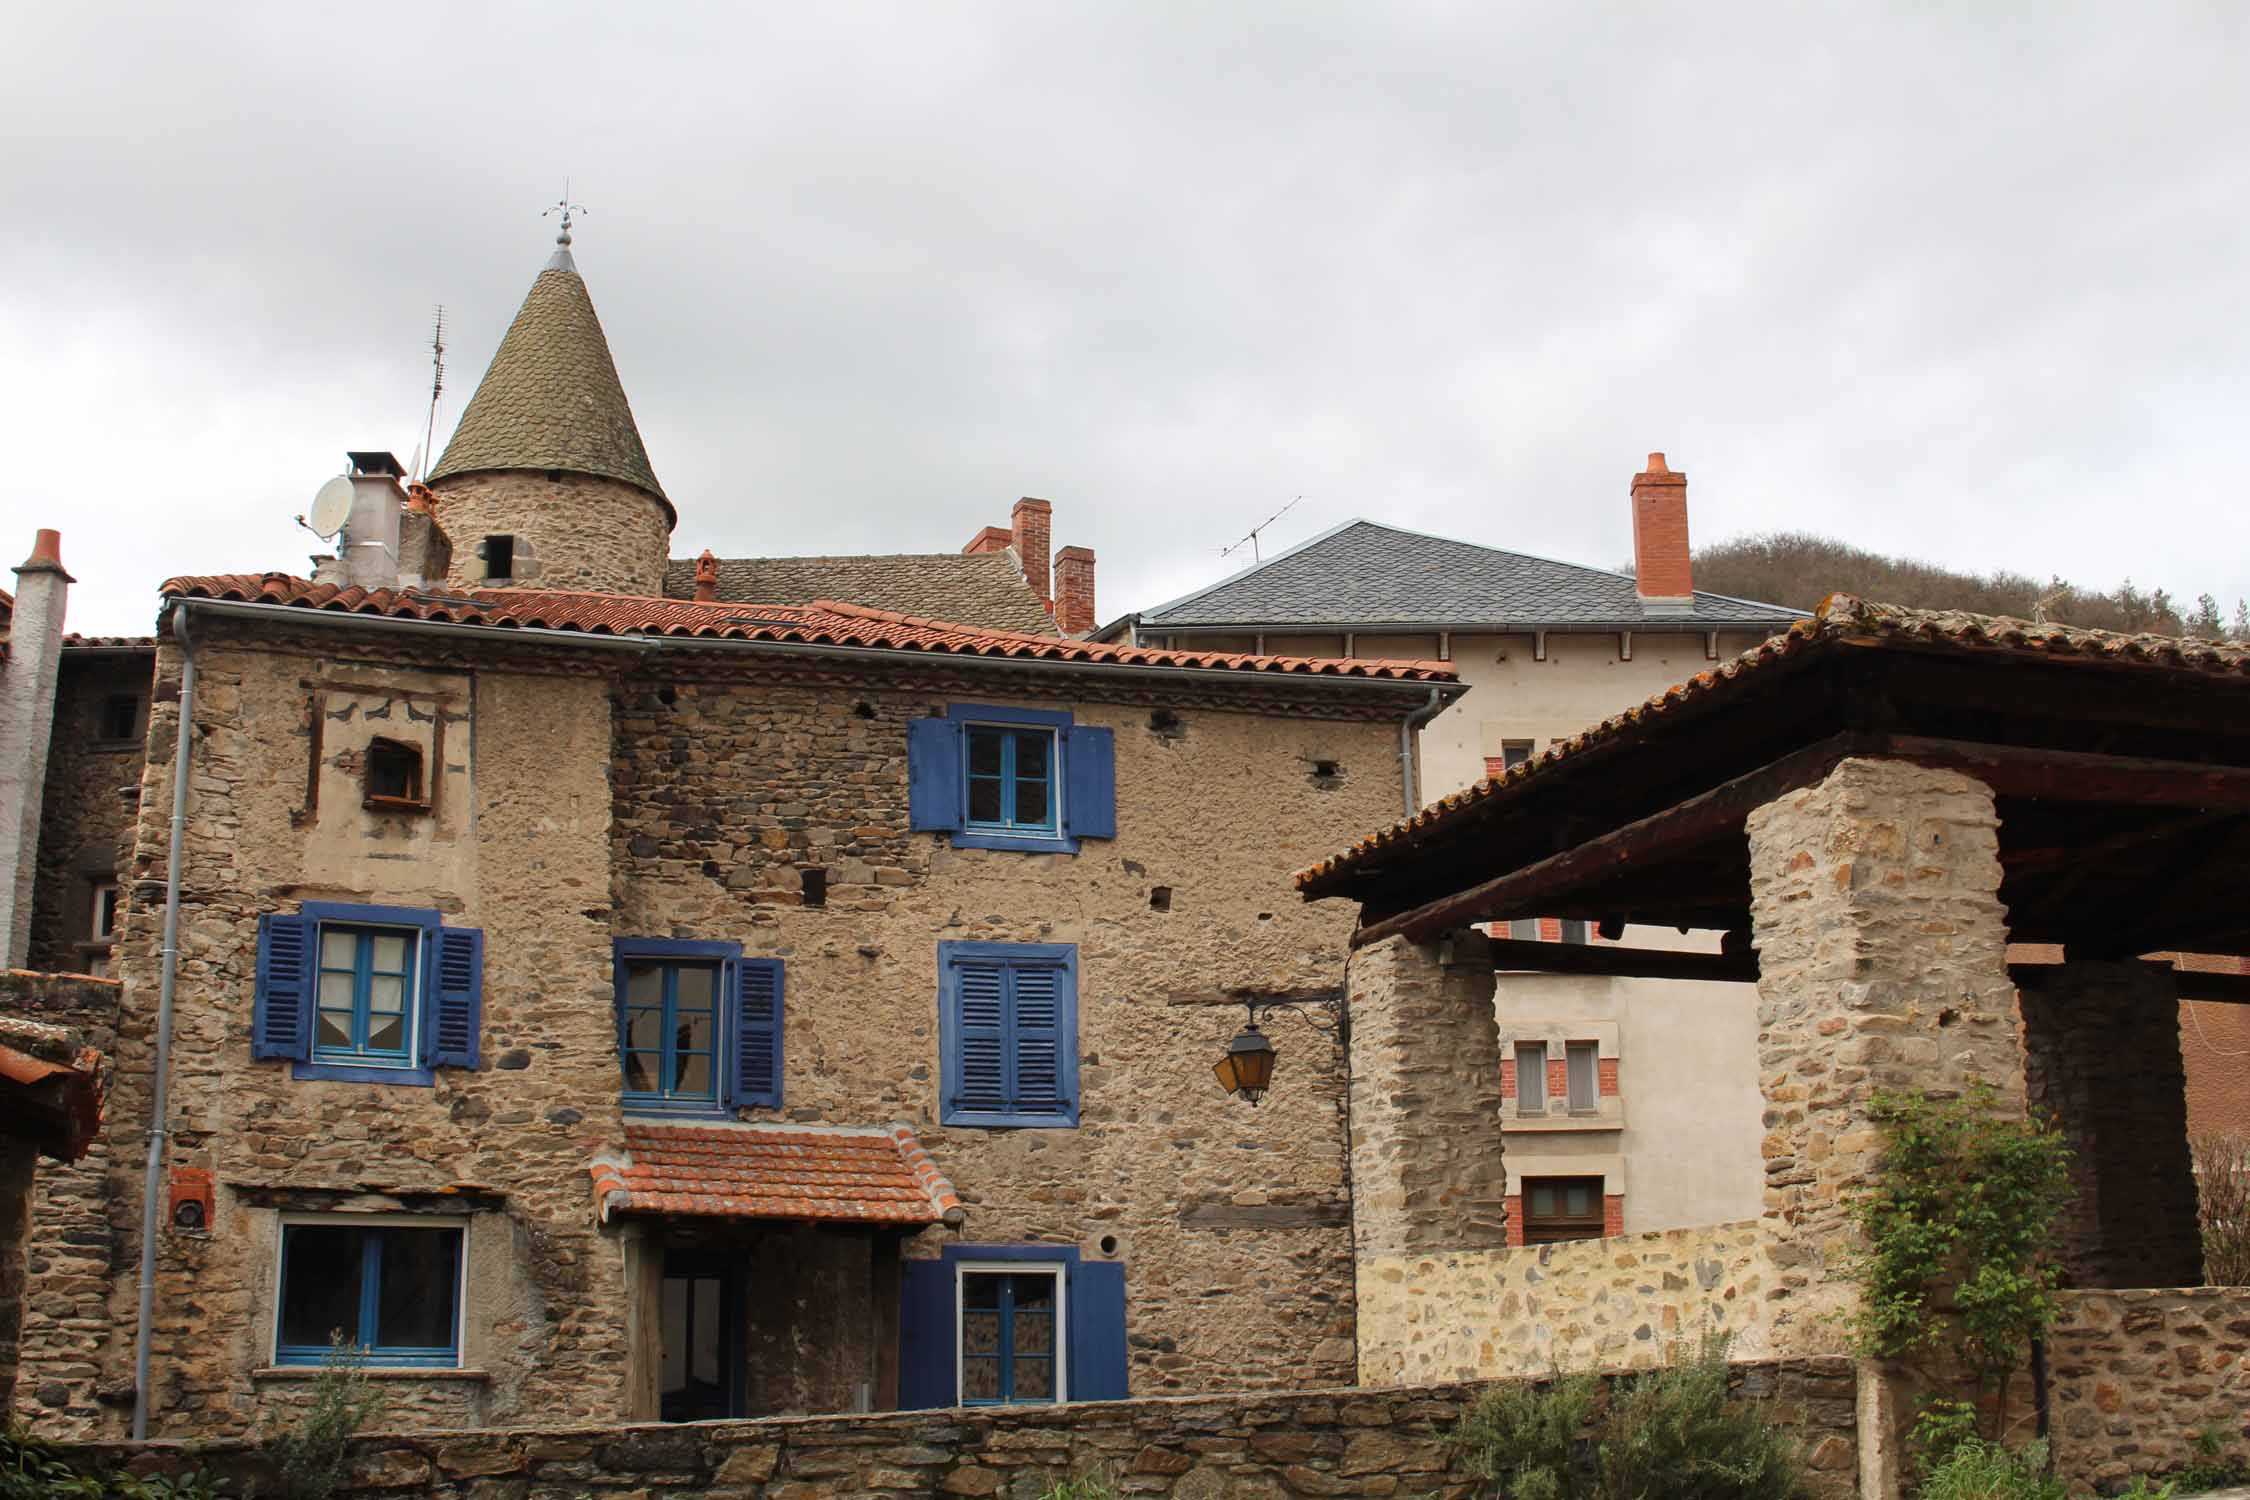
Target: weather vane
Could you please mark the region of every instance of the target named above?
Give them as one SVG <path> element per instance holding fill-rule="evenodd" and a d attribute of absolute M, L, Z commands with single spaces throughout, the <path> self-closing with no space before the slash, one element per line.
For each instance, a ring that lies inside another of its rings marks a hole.
<path fill-rule="evenodd" d="M 560 212 L 559 230 L 556 243 L 567 250 L 571 243 L 571 227 L 574 214 L 583 214 L 589 211 L 584 206 L 571 201 L 568 178 L 561 198 L 542 211 L 542 217 Z"/>

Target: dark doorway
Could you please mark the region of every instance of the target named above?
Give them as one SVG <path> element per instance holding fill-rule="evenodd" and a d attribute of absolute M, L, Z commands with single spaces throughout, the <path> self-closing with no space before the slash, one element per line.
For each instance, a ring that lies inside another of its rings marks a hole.
<path fill-rule="evenodd" d="M 734 1258 L 718 1253 L 673 1251 L 666 1253 L 660 1303 L 660 1416 L 663 1421 L 692 1421 L 739 1417 L 745 1415 L 742 1278 Z"/>

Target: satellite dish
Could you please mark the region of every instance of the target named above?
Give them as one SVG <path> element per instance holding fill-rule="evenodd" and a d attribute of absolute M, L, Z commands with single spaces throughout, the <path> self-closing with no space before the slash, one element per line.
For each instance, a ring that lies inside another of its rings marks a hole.
<path fill-rule="evenodd" d="M 326 482 L 315 495 L 309 514 L 309 526 L 312 531 L 323 538 L 331 538 L 341 530 L 349 514 L 355 489 L 349 477 L 337 476 Z"/>

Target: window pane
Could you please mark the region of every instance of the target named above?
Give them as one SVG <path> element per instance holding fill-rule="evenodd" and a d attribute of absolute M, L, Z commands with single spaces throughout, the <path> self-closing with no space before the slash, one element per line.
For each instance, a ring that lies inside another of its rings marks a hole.
<path fill-rule="evenodd" d="M 696 1011 L 682 1011 L 677 1018 L 674 1037 L 675 1049 L 684 1052 L 707 1052 L 711 1049 L 712 1017 L 708 1010 Z"/>
<path fill-rule="evenodd" d="M 653 1051 L 661 1049 L 663 1038 L 661 1010 L 635 1008 L 628 1011 L 627 1038 L 629 1047 Z"/>
<path fill-rule="evenodd" d="M 969 798 L 968 817 L 973 822 L 998 823 L 1002 815 L 1002 785 L 997 779 L 972 779 L 969 784 Z"/>
<path fill-rule="evenodd" d="M 283 1346 L 326 1348 L 335 1330 L 356 1343 L 360 1337 L 358 1325 L 363 1230 L 356 1227 L 323 1225 L 291 1225 L 285 1227 L 280 1341 Z"/>
<path fill-rule="evenodd" d="M 1015 787 L 1014 822 L 1023 825 L 1043 826 L 1049 821 L 1048 806 L 1048 783 L 1043 780 L 1019 780 Z"/>
<path fill-rule="evenodd" d="M 1573 1111 L 1598 1109 L 1597 1045 L 1588 1043 L 1570 1043 L 1567 1050 L 1569 1093 L 1569 1106 Z"/>
<path fill-rule="evenodd" d="M 349 931 L 323 927 L 321 934 L 321 965 L 326 968 L 352 969 L 355 961 L 356 943 L 355 935 Z"/>
<path fill-rule="evenodd" d="M 384 1229 L 376 1343 L 381 1347 L 401 1349 L 444 1349 L 454 1345 L 455 1293 L 461 1231 L 455 1229 Z"/>
<path fill-rule="evenodd" d="M 319 1004 L 325 1008 L 348 1010 L 352 1007 L 354 983 L 352 974 L 348 971 L 340 973 L 325 970 L 320 974 L 318 993 Z"/>
<path fill-rule="evenodd" d="M 1020 778 L 1030 777 L 1043 779 L 1047 777 L 1052 741 L 1051 736 L 1043 732 L 1020 732 L 1015 737 L 1016 775 Z"/>
<path fill-rule="evenodd" d="M 405 1046 L 405 1033 L 404 1016 L 395 1014 L 389 1015 L 376 1014 L 370 1017 L 367 1044 L 368 1052 L 401 1052 Z"/>
<path fill-rule="evenodd" d="M 1528 1213 L 1538 1217 L 1552 1217 L 1556 1211 L 1556 1195 L 1552 1188 L 1543 1184 L 1531 1186 L 1528 1195 Z"/>
<path fill-rule="evenodd" d="M 377 973 L 370 978 L 369 1007 L 372 1012 L 394 1014 L 402 1012 L 405 1007 L 405 982 L 402 977 Z"/>
<path fill-rule="evenodd" d="M 991 1402 L 1000 1399 L 999 1360 L 995 1357 L 970 1357 L 964 1358 L 962 1399 L 966 1402 Z"/>
<path fill-rule="evenodd" d="M 1053 1350 L 1053 1318 L 1050 1310 L 1029 1310 L 1018 1307 L 1014 1321 L 1014 1349 L 1017 1354 L 1051 1354 Z"/>
<path fill-rule="evenodd" d="M 624 1086 L 628 1093 L 653 1094 L 661 1091 L 660 1075 L 661 1055 L 653 1052 L 630 1052 L 625 1060 Z"/>
<path fill-rule="evenodd" d="M 1013 1382 L 1012 1399 L 1019 1401 L 1052 1400 L 1054 1396 L 1053 1362 L 1051 1358 L 1026 1359 L 1019 1355 L 1013 1365 Z"/>
<path fill-rule="evenodd" d="M 403 973 L 405 968 L 409 939 L 402 934 L 377 934 L 373 940 L 373 966 L 375 970 L 388 973 Z"/>
<path fill-rule="evenodd" d="M 719 1347 L 722 1327 L 720 1282 L 715 1278 L 699 1278 L 693 1282 L 693 1336 L 690 1367 L 692 1379 L 715 1386 L 719 1380 Z"/>
<path fill-rule="evenodd" d="M 1540 1113 L 1544 1111 L 1546 1098 L 1546 1050 L 1544 1044 L 1527 1044 L 1516 1047 L 1516 1081 L 1520 1113 Z"/>
<path fill-rule="evenodd" d="M 1583 1184 L 1573 1183 L 1565 1190 L 1566 1212 L 1571 1217 L 1585 1217 L 1590 1215 L 1593 1206 L 1591 1193 Z"/>
<path fill-rule="evenodd" d="M 971 729 L 968 734 L 968 768 L 971 776 L 998 776 L 1002 768 L 1002 731 L 987 729 Z"/>
<path fill-rule="evenodd" d="M 963 1352 L 973 1355 L 997 1354 L 999 1350 L 1000 1314 L 995 1310 L 972 1310 L 963 1313 Z"/>
<path fill-rule="evenodd" d="M 707 1011 L 713 1008 L 716 998 L 718 970 L 712 967 L 695 966 L 679 968 L 676 987 L 677 1007 L 682 1010 L 699 1009 Z"/>
<path fill-rule="evenodd" d="M 662 1000 L 662 966 L 653 963 L 634 961 L 627 964 L 626 995 L 628 1002 L 639 1005 L 660 1005 Z"/>
<path fill-rule="evenodd" d="M 678 1065 L 678 1079 L 673 1092 L 683 1097 L 704 1098 L 714 1097 L 712 1059 L 706 1056 L 680 1058 Z"/>
<path fill-rule="evenodd" d="M 323 1009 L 318 1012 L 315 1045 L 324 1048 L 348 1048 L 352 1045 L 349 1013 Z"/>

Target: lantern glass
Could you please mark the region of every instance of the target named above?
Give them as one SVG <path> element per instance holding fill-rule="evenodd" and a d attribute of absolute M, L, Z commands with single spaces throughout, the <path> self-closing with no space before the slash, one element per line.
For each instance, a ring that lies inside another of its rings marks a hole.
<path fill-rule="evenodd" d="M 1214 1068 L 1214 1073 L 1223 1088 L 1254 1103 L 1265 1093 L 1270 1085 L 1277 1056 L 1269 1040 L 1252 1024 L 1232 1040 L 1226 1054 Z"/>

